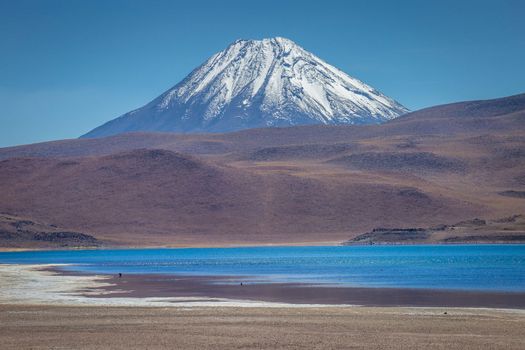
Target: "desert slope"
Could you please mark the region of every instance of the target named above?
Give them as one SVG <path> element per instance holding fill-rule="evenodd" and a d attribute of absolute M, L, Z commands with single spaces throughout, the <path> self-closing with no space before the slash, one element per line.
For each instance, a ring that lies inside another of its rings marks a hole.
<path fill-rule="evenodd" d="M 167 133 L 133 133 L 97 139 L 67 140 L 0 149 L 0 190 L 2 194 L 0 212 L 25 217 L 38 222 L 51 222 L 67 230 L 89 234 L 102 241 L 128 245 L 193 245 L 328 242 L 344 241 L 378 227 L 397 228 L 430 227 L 476 218 L 492 219 L 525 213 L 525 129 L 525 94 L 507 98 L 439 106 L 412 113 L 381 125 L 369 126 L 308 126 L 285 128 L 252 129 L 233 133 L 184 135 Z"/>
<path fill-rule="evenodd" d="M 426 192 L 399 182 L 362 180 L 360 176 L 348 176 L 345 170 L 322 170 L 321 174 L 305 168 L 305 174 L 297 174 L 297 164 L 293 172 L 268 169 L 251 169 L 215 164 L 166 150 L 137 150 L 108 156 L 79 158 L 65 160 L 55 159 L 13 158 L 0 162 L 0 186 L 4 199 L 2 210 L 9 213 L 17 213 L 40 220 L 52 218 L 54 224 L 92 234 L 101 239 L 133 245 L 186 244 L 267 243 L 315 241 L 332 241 L 347 237 L 349 232 L 370 227 L 378 222 L 388 225 L 402 225 L 405 221 L 421 224 L 427 221 L 435 222 L 473 214 L 475 205 L 469 208 L 453 197 Z"/>

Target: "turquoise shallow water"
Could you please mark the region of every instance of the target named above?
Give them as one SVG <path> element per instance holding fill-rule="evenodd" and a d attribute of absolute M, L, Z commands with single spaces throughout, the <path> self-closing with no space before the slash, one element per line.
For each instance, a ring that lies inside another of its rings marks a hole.
<path fill-rule="evenodd" d="M 19 252 L 0 252 L 0 263 L 39 264 L 71 264 L 67 269 L 86 272 L 109 273 L 210 275 L 238 276 L 244 280 L 267 282 L 298 282 L 347 286 L 417 288 L 462 290 L 525 291 L 525 245 L 461 245 L 417 246 L 335 246 L 212 248 L 98 250 Z"/>

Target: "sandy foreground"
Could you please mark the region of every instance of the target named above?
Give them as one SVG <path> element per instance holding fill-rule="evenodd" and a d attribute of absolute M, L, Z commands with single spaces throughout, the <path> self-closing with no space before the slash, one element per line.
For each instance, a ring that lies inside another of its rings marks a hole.
<path fill-rule="evenodd" d="M 127 349 L 136 348 L 159 349 L 300 349 L 304 348 L 331 349 L 366 348 L 391 349 L 481 349 L 522 349 L 525 342 L 525 314 L 524 310 L 438 307 L 366 307 L 322 305 L 296 305 L 281 303 L 195 297 L 185 298 L 137 298 L 116 296 L 102 288 L 104 295 L 88 296 L 93 286 L 103 287 L 110 284 L 111 279 L 106 276 L 93 276 L 59 275 L 50 271 L 44 266 L 0 265 L 0 349 Z"/>
<path fill-rule="evenodd" d="M 301 349 L 305 348 L 326 349 L 372 348 L 379 349 L 523 349 L 525 322 L 525 315 L 511 311 L 485 310 L 449 309 L 445 315 L 443 309 L 407 308 L 371 308 L 367 307 L 325 308 L 196 307 L 192 308 L 174 307 L 78 307 L 56 306 L 0 305 L 0 349 L 129 349 L 139 348 L 156 349 Z"/>

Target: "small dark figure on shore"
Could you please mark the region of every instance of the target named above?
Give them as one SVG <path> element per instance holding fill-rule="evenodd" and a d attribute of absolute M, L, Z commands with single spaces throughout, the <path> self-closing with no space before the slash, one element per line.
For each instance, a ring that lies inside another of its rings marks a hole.
<path fill-rule="evenodd" d="M 118 275 L 120 279 L 122 277 L 122 273 L 120 273 Z"/>

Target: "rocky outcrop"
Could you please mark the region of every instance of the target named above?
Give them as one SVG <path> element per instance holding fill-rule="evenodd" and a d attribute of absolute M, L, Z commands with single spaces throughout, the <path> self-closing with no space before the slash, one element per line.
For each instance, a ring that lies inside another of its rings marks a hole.
<path fill-rule="evenodd" d="M 88 234 L 63 230 L 55 225 L 38 222 L 6 214 L 0 214 L 0 247 L 17 248 L 47 247 L 51 248 L 64 247 L 99 247 L 102 243 L 94 237 Z"/>

